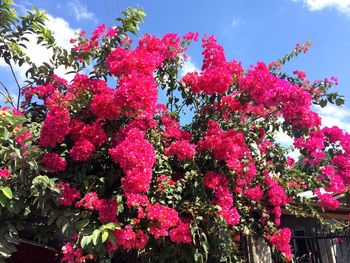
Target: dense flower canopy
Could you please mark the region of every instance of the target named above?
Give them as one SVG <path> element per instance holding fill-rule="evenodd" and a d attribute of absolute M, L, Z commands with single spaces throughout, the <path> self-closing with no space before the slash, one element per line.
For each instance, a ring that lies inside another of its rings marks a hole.
<path fill-rule="evenodd" d="M 239 238 L 250 229 L 251 235 L 265 238 L 288 262 L 293 257 L 290 246 L 291 230 L 279 227 L 283 208 L 293 212 L 298 210 L 298 204 L 308 204 L 304 208 L 305 212 L 314 211 L 310 202 L 298 194 L 309 190 L 317 195 L 323 208 L 332 210 L 340 206 L 334 195 L 348 190 L 350 181 L 350 135 L 335 127 L 322 127 L 320 118 L 311 105 L 318 104 L 329 88 L 336 84 L 332 81 L 309 83 L 303 71 L 296 71 L 294 76 L 286 76 L 281 71 L 281 61 L 267 65 L 261 61 L 244 71 L 240 62 L 227 60 L 223 48 L 212 35 L 202 37 L 203 63 L 200 72 L 189 72 L 179 79 L 178 69 L 186 58 L 186 46 L 198 39 L 198 34 L 190 32 L 184 37 L 171 33 L 159 38 L 150 34 L 143 35 L 135 46 L 116 28 L 107 30 L 103 24 L 95 30 L 90 38 L 80 34 L 72 51 L 77 61 L 87 60 L 106 43 L 116 43 L 105 55 L 106 76 L 114 76 L 117 85 L 110 87 L 108 80 L 77 73 L 71 83 L 51 74 L 45 83 L 26 87 L 23 93 L 26 100 L 23 110 L 28 122 L 37 123 L 40 131 L 31 141 L 40 157 L 41 173 L 34 188 L 43 190 L 43 178 L 51 179 L 46 188 L 55 193 L 45 198 L 50 203 L 49 220 L 63 227 L 62 216 L 68 217 L 67 226 L 62 231 L 67 242 L 62 247 L 62 262 L 87 262 L 120 255 L 140 256 L 145 261 L 157 254 L 182 253 L 189 262 L 208 259 L 237 259 Z M 282 130 L 294 139 L 293 146 L 302 153 L 297 161 L 287 156 L 287 149 L 276 142 L 275 133 Z M 0 183 L 16 176 L 16 170 L 1 162 Z M 195 114 L 190 123 L 182 126 L 179 117 L 184 109 Z M 166 89 L 169 100 L 167 105 L 159 105 L 158 90 Z M 308 45 L 295 47 L 295 55 L 306 50 Z M 17 114 L 8 109 L 1 108 L 0 115 Z M 29 136 L 18 142 L 25 149 Z M 33 111 L 38 104 L 42 107 L 35 118 Z M 18 130 L 32 127 L 23 122 Z M 14 132 L 14 136 L 19 140 L 23 134 Z"/>

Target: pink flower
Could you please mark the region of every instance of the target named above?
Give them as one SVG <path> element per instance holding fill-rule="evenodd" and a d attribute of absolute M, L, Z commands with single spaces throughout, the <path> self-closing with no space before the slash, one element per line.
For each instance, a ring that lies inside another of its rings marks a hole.
<path fill-rule="evenodd" d="M 0 178 L 8 179 L 12 177 L 11 176 L 9 172 L 6 168 L 2 168 L 4 169 L 0 169 Z"/>
<path fill-rule="evenodd" d="M 47 152 L 49 153 L 45 153 L 42 159 L 42 161 L 44 165 L 48 170 L 48 171 L 53 173 L 58 172 L 62 172 L 66 169 L 67 165 L 67 162 L 59 155 L 55 153 Z"/>
<path fill-rule="evenodd" d="M 109 149 L 109 153 L 115 163 L 118 163 L 125 173 L 125 177 L 122 180 L 122 184 L 125 196 L 129 199 L 129 197 L 135 197 L 134 195 L 146 193 L 149 189 L 152 176 L 152 168 L 156 161 L 155 152 L 151 144 L 145 138 L 145 132 L 135 128 L 130 128 L 130 130 L 126 131 L 125 138 L 119 141 L 115 147 Z M 135 203 L 130 201 L 131 203 Z"/>
<path fill-rule="evenodd" d="M 212 153 L 212 154 L 216 160 L 224 160 L 228 169 L 235 171 L 237 173 L 242 173 L 243 165 L 240 160 L 245 156 L 248 157 L 251 155 L 250 150 L 247 146 L 245 142 L 243 134 L 237 132 L 233 129 L 226 131 L 221 130 L 218 123 L 214 121 L 210 121 L 208 124 L 208 128 L 203 139 L 198 142 L 198 149 L 203 152 L 207 151 Z M 254 171 L 253 164 L 251 164 L 248 174 L 250 176 L 244 176 L 248 181 L 252 179 L 251 177 L 254 176 Z"/>
<path fill-rule="evenodd" d="M 188 32 L 187 34 L 183 36 L 183 40 L 187 41 L 191 41 L 191 40 L 195 41 L 199 41 L 198 40 L 199 33 L 197 32 Z"/>
<path fill-rule="evenodd" d="M 341 245 L 342 244 L 344 243 L 344 240 L 341 238 L 336 238 L 336 243 Z"/>
<path fill-rule="evenodd" d="M 114 231 L 114 234 L 116 239 L 116 243 L 121 246 L 126 250 L 128 251 L 132 248 L 135 248 L 139 250 L 143 249 L 147 243 L 149 238 L 145 233 L 141 230 L 134 231 L 130 225 L 126 225 L 124 229 L 118 229 Z"/>
<path fill-rule="evenodd" d="M 107 137 L 105 132 L 102 126 L 97 122 L 95 122 L 91 124 L 83 123 L 76 119 L 71 122 L 71 131 L 70 135 L 74 141 L 81 141 L 85 139 L 92 143 L 93 145 L 97 147 L 102 145 L 107 141 Z"/>
<path fill-rule="evenodd" d="M 69 133 L 70 129 L 69 123 L 70 119 L 70 115 L 67 109 L 60 106 L 53 106 L 48 112 L 46 117 L 41 131 L 39 144 L 43 147 L 55 147 L 57 143 L 60 143 L 64 141 L 66 135 Z"/>
<path fill-rule="evenodd" d="M 297 75 L 298 78 L 302 80 L 305 80 L 306 76 L 306 73 L 302 71 L 295 70 L 294 72 L 293 70 L 293 74 Z"/>
<path fill-rule="evenodd" d="M 98 26 L 93 32 L 92 37 L 91 35 L 90 41 L 94 41 L 102 35 L 105 30 L 105 24 L 102 24 Z"/>
<path fill-rule="evenodd" d="M 121 115 L 121 107 L 116 105 L 114 102 L 114 94 L 115 92 L 112 88 L 104 93 L 99 94 L 95 94 L 90 105 L 90 108 L 93 114 L 94 114 L 101 119 L 107 119 L 111 120 L 119 118 Z"/>
<path fill-rule="evenodd" d="M 198 85 L 199 81 L 199 76 L 198 72 L 194 71 L 195 72 L 190 72 L 186 73 L 186 75 L 182 78 L 181 82 L 185 84 L 186 86 L 191 88 L 192 92 L 196 94 L 200 93 L 201 90 L 200 89 Z"/>
<path fill-rule="evenodd" d="M 83 257 L 84 251 L 82 248 L 74 249 L 72 243 L 68 242 L 62 247 L 62 251 L 63 257 L 61 258 L 61 262 L 74 263 L 78 262 L 81 263 L 87 262 L 86 260 L 88 260 L 88 262 L 91 260 L 93 259 L 93 255 L 89 254 L 84 256 Z"/>
<path fill-rule="evenodd" d="M 288 228 L 281 228 L 276 232 L 269 238 L 269 242 L 278 250 L 285 254 L 287 261 L 291 261 L 292 255 L 291 246 L 290 248 L 291 230 Z"/>
<path fill-rule="evenodd" d="M 118 32 L 118 30 L 113 28 L 109 28 L 106 34 L 106 37 L 114 37 Z"/>
<path fill-rule="evenodd" d="M 285 189 L 280 185 L 273 179 L 268 178 L 266 181 L 266 183 L 269 188 L 269 189 L 267 194 L 269 202 L 272 206 L 284 206 L 286 203 L 287 205 L 288 198 L 285 192 Z"/>
<path fill-rule="evenodd" d="M 192 237 L 189 223 L 182 220 L 178 225 L 177 227 L 169 231 L 169 236 L 171 241 L 175 243 L 183 243 L 188 244 L 192 243 Z"/>
<path fill-rule="evenodd" d="M 290 168 L 291 167 L 294 165 L 295 161 L 294 159 L 288 156 L 287 159 L 287 164 Z"/>
<path fill-rule="evenodd" d="M 250 200 L 255 201 L 260 201 L 262 199 L 264 191 L 263 193 L 263 191 L 260 187 L 260 185 L 259 185 L 255 187 L 250 189 L 245 190 L 244 193 Z"/>
<path fill-rule="evenodd" d="M 282 65 L 281 63 L 277 61 L 274 61 L 269 64 L 269 69 L 275 69 L 275 68 L 279 70 L 282 70 Z"/>
<path fill-rule="evenodd" d="M 150 233 L 153 234 L 155 239 L 157 239 L 164 236 L 168 236 L 169 235 L 168 231 L 170 227 L 176 226 L 178 224 L 179 220 L 178 214 L 176 210 L 160 204 L 156 202 L 156 204 L 149 206 L 147 210 L 147 219 L 148 219 L 154 222 L 154 225 L 150 227 Z"/>
<path fill-rule="evenodd" d="M 227 179 L 225 175 L 223 174 L 212 172 L 208 171 L 204 176 L 204 186 L 207 188 L 215 190 L 217 187 L 223 184 L 227 184 Z"/>
<path fill-rule="evenodd" d="M 58 184 L 57 183 L 57 187 L 61 189 L 60 190 L 62 197 L 58 200 L 61 205 L 66 206 L 71 206 L 76 199 L 80 198 L 80 194 L 75 187 L 72 187 L 68 184 L 70 183 L 62 182 Z"/>
<path fill-rule="evenodd" d="M 16 143 L 20 144 L 24 149 L 27 148 L 26 141 L 28 141 L 31 137 L 32 139 L 32 133 L 30 132 L 25 132 L 20 135 L 16 137 Z"/>
<path fill-rule="evenodd" d="M 318 197 L 319 197 L 321 206 L 331 210 L 336 210 L 339 206 L 340 204 L 338 200 L 334 198 L 332 194 L 328 193 L 321 193 L 320 189 L 317 189 L 315 192 Z"/>
<path fill-rule="evenodd" d="M 98 211 L 101 223 L 105 224 L 109 222 L 118 223 L 116 216 L 118 209 L 118 203 L 117 203 L 115 198 L 112 198 L 108 200 L 106 199 L 99 199 L 96 192 L 89 192 L 85 194 L 84 198 L 77 202 L 76 202 L 75 206 L 78 207 L 82 207 L 86 209 L 91 211 L 96 210 Z"/>
<path fill-rule="evenodd" d="M 212 172 L 206 172 L 204 179 L 204 186 L 210 189 L 214 190 L 213 204 L 221 206 L 221 211 L 219 211 L 219 215 L 223 217 L 228 225 L 235 225 L 239 223 L 240 218 L 239 214 L 237 210 L 233 205 L 233 197 L 229 187 L 228 181 L 226 175 Z"/>
<path fill-rule="evenodd" d="M 334 143 L 338 141 L 342 141 L 344 138 L 343 131 L 339 128 L 335 126 L 334 126 L 330 128 L 328 127 L 324 127 L 322 130 L 326 137 L 328 138 L 329 142 Z"/>
<path fill-rule="evenodd" d="M 91 158 L 95 148 L 93 144 L 87 140 L 84 139 L 80 141 L 77 141 L 70 151 L 70 155 L 74 161 L 78 162 L 79 161 L 87 161 Z"/>
<path fill-rule="evenodd" d="M 190 141 L 187 140 L 179 140 L 181 141 L 176 141 L 171 144 L 170 147 L 166 148 L 165 150 L 165 154 L 168 156 L 176 156 L 179 160 L 183 161 L 184 160 L 189 160 L 193 158 L 196 152 L 195 149 L 195 145 L 188 142 Z"/>
<path fill-rule="evenodd" d="M 96 192 L 89 192 L 85 194 L 84 198 L 77 202 L 76 202 L 75 206 L 78 207 L 84 207 L 85 209 L 92 210 L 96 209 L 99 205 L 100 200 L 99 199 Z"/>
<path fill-rule="evenodd" d="M 98 202 L 97 203 L 96 209 L 99 213 L 99 216 L 102 224 L 103 223 L 104 224 L 110 222 L 116 223 L 119 221 L 116 219 L 116 215 L 118 210 L 118 203 L 117 203 L 115 198 L 112 198 L 108 200 L 106 199 L 102 199 Z"/>

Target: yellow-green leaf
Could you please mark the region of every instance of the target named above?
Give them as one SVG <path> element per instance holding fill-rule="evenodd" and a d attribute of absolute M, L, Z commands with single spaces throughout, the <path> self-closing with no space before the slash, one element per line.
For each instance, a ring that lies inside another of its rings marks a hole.
<path fill-rule="evenodd" d="M 12 199 L 13 197 L 12 191 L 11 188 L 10 189 L 7 185 L 6 187 L 4 187 L 1 189 L 3 193 L 8 199 Z"/>

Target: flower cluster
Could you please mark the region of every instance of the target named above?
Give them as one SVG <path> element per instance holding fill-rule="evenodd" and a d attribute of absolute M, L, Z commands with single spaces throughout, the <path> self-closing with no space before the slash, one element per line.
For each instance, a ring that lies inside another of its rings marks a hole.
<path fill-rule="evenodd" d="M 63 255 L 61 259 L 61 262 L 73 263 L 80 262 L 85 262 L 89 261 L 93 259 L 93 255 L 89 254 L 88 255 L 84 255 L 84 250 L 80 248 L 74 249 L 73 245 L 71 242 L 67 242 L 62 248 L 62 253 Z"/>
<path fill-rule="evenodd" d="M 187 244 L 192 243 L 192 239 L 190 227 L 189 223 L 182 220 L 178 225 L 177 227 L 169 231 L 169 236 L 172 242 L 177 243 L 183 243 Z"/>
<path fill-rule="evenodd" d="M 150 228 L 150 232 L 154 237 L 155 239 L 159 239 L 160 237 L 164 237 L 169 235 L 169 228 L 173 227 L 177 225 L 179 221 L 178 212 L 173 209 L 162 205 L 158 203 L 157 203 L 148 207 L 147 212 L 147 218 L 155 223 Z M 187 233 L 182 233 L 185 234 Z"/>
<path fill-rule="evenodd" d="M 94 210 L 98 211 L 101 223 L 110 223 L 108 222 L 118 223 L 116 216 L 118 209 L 118 204 L 115 198 L 109 199 L 111 200 L 103 199 L 99 199 L 96 192 L 87 192 L 84 197 L 75 204 L 76 207 L 81 207 L 85 209 L 93 211 Z"/>
<path fill-rule="evenodd" d="M 291 234 L 291 230 L 288 228 L 281 228 L 269 238 L 269 242 L 273 245 L 275 246 L 275 248 L 285 254 L 288 261 L 291 261 L 292 255 L 291 247 L 290 244 Z"/>
<path fill-rule="evenodd" d="M 140 250 L 144 248 L 148 241 L 149 237 L 141 230 L 134 231 L 130 225 L 126 225 L 124 229 L 119 229 L 114 231 L 114 234 L 116 238 L 116 241 L 117 245 L 122 246 L 125 250 L 129 250 L 133 248 Z"/>
<path fill-rule="evenodd" d="M 114 162 L 119 164 L 125 173 L 125 176 L 122 180 L 122 184 L 125 196 L 126 196 L 130 205 L 137 205 L 138 202 L 132 202 L 137 195 L 141 195 L 147 193 L 149 189 L 152 176 L 152 169 L 155 162 L 155 154 L 152 146 L 145 137 L 145 133 L 142 131 L 132 127 L 129 131 L 126 131 L 125 138 L 119 138 L 119 141 L 116 146 L 110 149 L 109 152 Z"/>
<path fill-rule="evenodd" d="M 275 223 L 278 227 L 280 225 L 281 209 L 281 207 L 287 204 L 288 200 L 288 198 L 285 192 L 285 189 L 280 185 L 266 173 L 265 172 L 266 180 L 266 184 L 268 187 L 267 197 L 269 202 L 273 208 L 272 210 L 275 216 Z"/>
<path fill-rule="evenodd" d="M 267 108 L 274 112 L 276 107 L 280 109 L 280 113 L 286 121 L 291 122 L 293 126 L 300 128 L 304 128 L 319 127 L 321 123 L 320 118 L 317 114 L 310 109 L 312 102 L 312 98 L 311 94 L 301 87 L 279 78 L 272 74 L 263 62 L 259 62 L 256 66 L 251 68 L 247 73 L 245 77 L 241 79 L 239 89 L 243 92 L 249 94 L 254 102 Z"/>
<path fill-rule="evenodd" d="M 309 134 L 309 138 L 305 139 L 306 138 L 296 138 L 294 142 L 294 145 L 296 148 L 305 150 L 310 157 L 309 159 L 304 159 L 304 162 L 308 162 L 312 165 L 317 165 L 320 161 L 326 157 L 326 155 L 324 151 L 325 147 L 324 143 L 326 139 L 322 131 L 318 130 L 319 131 L 311 131 Z"/>
<path fill-rule="evenodd" d="M 12 177 L 11 176 L 9 172 L 5 167 L 4 169 L 0 169 L 0 178 L 8 179 Z"/>
<path fill-rule="evenodd" d="M 237 186 L 241 187 L 246 185 L 253 180 L 256 173 L 256 169 L 251 157 L 251 152 L 245 142 L 244 135 L 232 129 L 225 131 L 219 128 L 219 123 L 214 121 L 209 121 L 208 128 L 203 139 L 198 142 L 198 146 L 200 150 L 212 153 L 213 157 L 217 160 L 221 160 L 225 161 L 227 168 L 235 172 L 237 179 Z"/>
<path fill-rule="evenodd" d="M 221 94 L 226 92 L 233 83 L 233 79 L 236 79 L 236 81 L 240 78 L 243 72 L 241 64 L 235 61 L 227 62 L 225 56 L 223 47 L 218 44 L 214 36 L 206 36 L 203 40 L 203 45 L 202 45 L 204 49 L 202 53 L 204 57 L 202 68 L 202 70 L 199 75 L 197 72 L 192 72 L 188 73 L 184 76 L 182 80 L 185 84 L 191 88 L 194 93 L 204 92 L 211 95 L 216 93 Z"/>
<path fill-rule="evenodd" d="M 66 135 L 69 133 L 70 129 L 69 123 L 70 121 L 70 115 L 69 110 L 61 106 L 55 105 L 48 112 L 41 131 L 40 139 L 39 144 L 44 147 L 55 147 L 57 143 L 62 143 L 64 140 Z"/>
<path fill-rule="evenodd" d="M 59 155 L 55 153 L 47 152 L 49 153 L 44 154 L 43 159 L 42 157 L 42 162 L 49 172 L 62 172 L 66 169 L 67 165 L 67 162 Z"/>
<path fill-rule="evenodd" d="M 180 160 L 192 159 L 194 157 L 195 153 L 195 145 L 191 144 L 188 140 L 179 140 L 181 141 L 176 141 L 172 143 L 169 147 L 165 149 L 165 154 L 169 156 L 175 156 Z"/>
<path fill-rule="evenodd" d="M 233 197 L 231 193 L 227 178 L 224 174 L 220 174 L 212 172 L 207 172 L 204 177 L 204 187 L 214 190 L 214 196 L 213 203 L 220 206 L 222 210 L 218 213 L 224 218 L 228 225 L 235 225 L 239 223 L 240 217 L 237 210 L 233 205 Z"/>
<path fill-rule="evenodd" d="M 170 33 L 160 38 L 146 33 L 132 49 L 130 40 L 116 28 L 107 29 L 101 24 L 88 39 L 82 32 L 72 53 L 85 62 L 102 43 L 106 44 L 101 50 L 104 56 L 101 74 L 115 77 L 114 87 L 107 86 L 107 81 L 78 73 L 70 83 L 53 75 L 47 83 L 36 87 L 28 87 L 23 91 L 29 105 L 33 96 L 43 100 L 43 122 L 38 143 L 42 158 L 41 162 L 49 177 L 54 177 L 61 194 L 58 200 L 59 208 L 79 211 L 82 220 L 88 219 L 90 224 L 80 230 L 76 239 L 63 247 L 63 262 L 83 262 L 93 257 L 95 261 L 120 253 L 140 255 L 158 253 L 156 245 L 173 246 L 198 250 L 198 241 L 204 247 L 212 243 L 214 251 L 223 247 L 232 255 L 237 252 L 230 250 L 237 246 L 224 242 L 236 242 L 245 229 L 254 228 L 252 232 L 261 234 L 290 261 L 292 256 L 290 245 L 291 231 L 287 228 L 279 229 L 283 209 L 291 209 L 287 204 L 297 199 L 297 194 L 309 189 L 318 195 L 317 204 L 334 211 L 341 203 L 333 196 L 350 188 L 350 135 L 335 127 L 321 129 L 321 120 L 311 106 L 322 95 L 322 91 L 308 81 L 304 72 L 294 71 L 294 77 L 281 77 L 282 62 L 272 62 L 269 67 L 261 61 L 244 72 L 240 61 L 227 61 L 223 48 L 213 36 L 203 36 L 203 63 L 200 72 L 188 72 L 180 81 L 176 70 L 186 57 L 184 53 L 189 42 L 197 40 L 198 34 L 192 32 L 183 37 Z M 295 160 L 283 155 L 287 150 L 275 139 L 274 131 L 282 130 L 294 138 L 294 147 L 300 151 L 301 157 Z M 167 106 L 159 105 L 158 88 L 168 89 L 165 94 L 171 94 Z M 18 133 L 16 144 L 23 148 L 32 135 L 28 133 Z M 187 107 L 194 112 L 192 119 L 185 119 L 186 125 L 181 125 L 181 111 Z M 0 177 L 7 179 L 11 177 L 7 169 L 1 169 Z M 307 45 L 297 47 L 293 52 L 300 52 L 307 49 Z M 330 86 L 337 80 L 323 81 Z M 112 43 L 113 47 L 107 52 L 107 46 Z M 1 167 L 9 167 L 2 162 Z"/>
<path fill-rule="evenodd" d="M 57 186 L 60 190 L 62 197 L 58 200 L 61 205 L 66 206 L 71 206 L 79 197 L 80 199 L 80 194 L 74 186 L 70 186 L 70 184 L 65 182 L 60 182 L 62 183 L 57 184 Z"/>

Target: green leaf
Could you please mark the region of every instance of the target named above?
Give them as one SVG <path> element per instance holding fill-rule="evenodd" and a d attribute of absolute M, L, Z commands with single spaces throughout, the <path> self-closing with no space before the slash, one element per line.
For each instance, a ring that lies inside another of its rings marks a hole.
<path fill-rule="evenodd" d="M 75 230 L 79 231 L 85 227 L 85 226 L 89 224 L 90 220 L 89 219 L 85 219 L 80 221 L 75 225 Z"/>
<path fill-rule="evenodd" d="M 109 235 L 108 231 L 104 231 L 103 233 L 102 231 L 102 243 L 104 243 L 107 239 Z"/>
<path fill-rule="evenodd" d="M 336 100 L 336 104 L 337 106 L 341 106 L 344 105 L 345 100 L 342 98 L 337 98 Z"/>
<path fill-rule="evenodd" d="M 319 104 L 323 109 L 327 104 L 327 100 L 323 99 L 321 100 L 320 100 Z"/>
<path fill-rule="evenodd" d="M 69 225 L 70 224 L 68 219 L 64 217 L 63 216 L 62 225 L 62 229 L 61 230 L 63 234 L 65 233 Z"/>
<path fill-rule="evenodd" d="M 99 242 L 101 239 L 100 240 L 101 234 L 102 233 L 98 230 L 96 228 L 93 232 L 92 236 L 93 242 L 94 245 L 96 246 Z"/>
<path fill-rule="evenodd" d="M 113 223 L 108 223 L 100 227 L 101 230 L 107 229 L 111 230 L 115 230 L 119 227 L 115 224 Z"/>
<path fill-rule="evenodd" d="M 13 197 L 12 191 L 11 188 L 10 188 L 7 186 L 1 189 L 3 193 L 8 199 L 12 199 Z"/>
<path fill-rule="evenodd" d="M 91 241 L 91 236 L 84 236 L 81 241 L 81 247 L 84 249 L 88 246 Z"/>
<path fill-rule="evenodd" d="M 54 222 L 57 217 L 58 216 L 54 213 L 51 213 L 48 219 L 48 223 L 46 224 L 50 225 Z"/>
<path fill-rule="evenodd" d="M 0 205 L 3 207 L 5 207 L 8 199 L 4 196 L 4 193 L 3 195 L 1 191 L 0 194 Z"/>
<path fill-rule="evenodd" d="M 113 232 L 109 230 L 108 233 L 108 238 L 111 243 L 116 244 L 116 241 L 115 236 Z"/>

